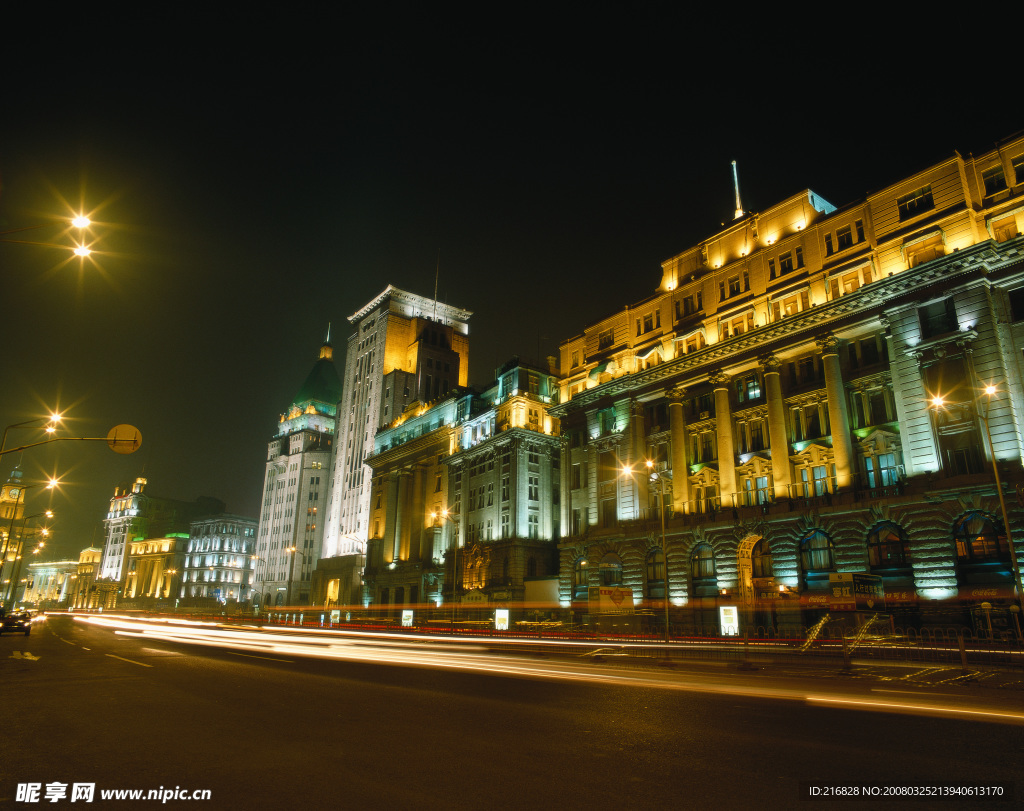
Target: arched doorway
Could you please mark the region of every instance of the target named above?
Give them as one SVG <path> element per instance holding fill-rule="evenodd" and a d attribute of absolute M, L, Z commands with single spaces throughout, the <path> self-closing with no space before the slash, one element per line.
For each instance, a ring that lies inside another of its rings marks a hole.
<path fill-rule="evenodd" d="M 747 628 L 752 634 L 767 632 L 775 627 L 775 602 L 777 593 L 774 575 L 772 551 L 768 540 L 759 534 L 750 534 L 741 541 L 737 549 L 737 562 L 741 607 Z"/>

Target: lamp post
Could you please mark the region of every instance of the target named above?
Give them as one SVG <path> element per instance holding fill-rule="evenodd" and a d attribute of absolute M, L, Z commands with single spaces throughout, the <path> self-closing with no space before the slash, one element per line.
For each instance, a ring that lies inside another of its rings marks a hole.
<path fill-rule="evenodd" d="M 654 461 L 647 459 L 645 463 L 649 484 L 655 488 L 658 496 L 658 511 L 660 515 L 661 535 L 661 548 L 664 566 L 664 596 L 663 600 L 665 625 L 664 632 L 664 638 L 666 643 L 670 641 L 669 624 L 669 574 L 667 541 L 664 510 L 665 480 L 658 471 L 654 470 Z M 624 476 L 633 476 L 632 466 L 624 465 L 622 470 Z"/>
<path fill-rule="evenodd" d="M 258 580 L 260 580 L 259 575 L 259 566 L 266 567 L 266 561 L 257 555 L 251 555 L 249 560 L 253 561 L 252 572 L 252 582 L 250 586 L 250 590 L 255 592 L 255 596 L 252 600 L 254 606 L 254 610 L 258 606 L 259 600 L 262 595 L 262 586 L 257 592 L 255 587 Z"/>
<path fill-rule="evenodd" d="M 70 249 L 77 256 L 83 259 L 92 253 L 91 248 L 83 241 L 76 241 L 72 247 L 65 244 L 52 242 L 45 242 L 7 238 L 13 234 L 19 234 L 55 226 L 55 221 L 12 229 L 0 232 L 0 242 L 15 244 L 33 245 L 67 250 Z M 93 224 L 87 216 L 80 214 L 65 222 L 80 232 L 79 240 L 84 240 L 84 231 Z M 70 229 L 66 228 L 62 235 L 68 233 Z"/>
<path fill-rule="evenodd" d="M 457 575 L 457 562 L 458 556 L 457 539 L 454 531 L 452 534 L 452 544 L 451 548 L 452 560 L 451 596 L 452 610 L 451 622 L 453 633 L 455 625 L 457 605 L 456 601 Z M 438 511 L 431 512 L 430 515 L 436 526 L 443 526 L 443 520 L 454 520 L 448 510 L 445 508 Z"/>
<path fill-rule="evenodd" d="M 53 489 L 59 481 L 52 478 L 46 482 L 38 482 L 20 486 L 17 490 L 15 501 L 8 526 L 7 534 L 4 540 L 3 546 L 0 550 L 0 582 L 2 582 L 2 574 L 7 562 L 7 558 L 14 535 L 14 526 L 18 518 L 18 508 L 24 503 L 23 498 L 27 490 L 40 486 L 44 486 L 48 489 Z M 45 515 L 52 518 L 52 511 L 47 510 L 34 515 L 26 517 L 22 516 L 20 520 L 26 523 L 29 519 Z M 20 559 L 16 556 L 15 562 Z"/>
<path fill-rule="evenodd" d="M 13 563 L 9 587 L 3 603 L 4 607 L 12 606 L 16 601 L 21 565 L 24 555 L 24 537 L 17 542 L 16 547 L 15 559 Z M 23 536 L 28 520 L 44 516 L 48 518 L 53 518 L 53 511 L 48 510 L 22 518 Z M 32 550 L 32 554 L 38 555 L 45 546 L 45 541 L 40 541 L 36 549 Z M 49 531 L 48 527 L 43 527 L 40 532 L 44 538 L 48 537 Z M 6 560 L 6 552 L 3 559 Z"/>
<path fill-rule="evenodd" d="M 0 445 L 0 453 L 1 455 L 6 447 L 7 434 L 13 428 L 18 428 L 36 425 L 40 423 L 45 423 L 44 430 L 47 434 L 51 435 L 55 433 L 57 424 L 61 421 L 62 415 L 58 413 L 54 413 L 46 417 L 36 418 L 5 427 Z"/>
<path fill-rule="evenodd" d="M 978 396 L 976 392 L 972 404 L 972 410 L 984 425 L 985 431 L 1003 523 L 1010 554 L 1012 572 L 1018 605 L 1024 608 L 1024 593 L 1022 589 L 1020 572 L 1000 479 L 994 447 L 989 422 L 989 408 L 992 398 L 997 392 L 997 386 L 989 384 L 983 389 L 986 396 L 984 412 L 978 407 Z M 936 408 L 942 408 L 944 404 L 943 396 L 937 396 L 932 398 L 932 405 Z"/>

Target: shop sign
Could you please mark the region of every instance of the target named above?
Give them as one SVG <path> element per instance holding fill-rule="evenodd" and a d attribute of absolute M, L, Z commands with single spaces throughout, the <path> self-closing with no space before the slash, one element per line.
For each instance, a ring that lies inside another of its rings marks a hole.
<path fill-rule="evenodd" d="M 829 577 L 830 592 L 829 606 L 831 611 L 852 611 L 885 610 L 885 595 L 881 577 L 876 575 L 849 573 L 831 573 Z"/>

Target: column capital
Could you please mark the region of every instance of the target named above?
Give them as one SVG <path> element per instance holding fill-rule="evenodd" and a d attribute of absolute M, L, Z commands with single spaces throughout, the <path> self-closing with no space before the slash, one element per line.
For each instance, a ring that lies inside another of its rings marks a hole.
<path fill-rule="evenodd" d="M 816 343 L 823 356 L 826 355 L 838 355 L 841 347 L 842 343 L 834 334 L 830 333 L 816 339 Z"/>
<path fill-rule="evenodd" d="M 681 403 L 686 398 L 688 391 L 686 387 L 682 385 L 677 385 L 668 390 L 666 394 L 669 399 L 672 403 Z"/>
<path fill-rule="evenodd" d="M 781 370 L 782 362 L 775 353 L 768 353 L 768 354 L 761 356 L 758 360 L 765 374 L 779 374 Z"/>
<path fill-rule="evenodd" d="M 726 388 L 731 379 L 731 377 L 720 370 L 710 374 L 708 378 L 709 382 L 717 389 Z"/>

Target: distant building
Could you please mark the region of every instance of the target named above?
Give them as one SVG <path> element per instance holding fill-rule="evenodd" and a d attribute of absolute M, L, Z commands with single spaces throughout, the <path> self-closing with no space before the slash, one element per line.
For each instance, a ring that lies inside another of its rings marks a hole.
<path fill-rule="evenodd" d="M 24 591 L 17 602 L 38 607 L 64 607 L 70 603 L 79 561 L 71 560 L 62 561 L 32 562 L 25 567 L 25 576 Z"/>
<path fill-rule="evenodd" d="M 332 445 L 335 437 L 337 403 L 341 395 L 341 385 L 333 360 L 333 351 L 328 337 L 320 350 L 319 357 L 286 413 L 281 415 L 276 436 L 268 443 L 262 504 L 256 539 L 254 602 L 264 605 L 307 604 L 310 599 L 311 576 L 318 560 L 330 478 Z"/>
<path fill-rule="evenodd" d="M 188 540 L 188 535 L 184 533 L 174 533 L 164 537 L 138 539 L 129 542 L 123 588 L 121 606 L 138 608 L 151 606 L 156 601 L 171 601 L 179 594 Z"/>
<path fill-rule="evenodd" d="M 96 579 L 102 559 L 102 550 L 96 547 L 89 547 L 81 551 L 71 590 L 70 605 L 77 610 L 88 610 L 98 608 L 100 604 L 98 595 L 96 591 Z"/>
<path fill-rule="evenodd" d="M 258 523 L 255 519 L 225 513 L 214 517 L 198 519 L 192 522 L 182 572 L 180 598 L 207 598 L 222 603 L 229 601 L 245 602 L 252 598 L 253 576 L 258 561 L 255 555 L 255 539 Z"/>
<path fill-rule="evenodd" d="M 144 490 L 148 483 L 146 478 L 138 477 L 130 487 L 117 486 L 104 522 L 105 538 L 104 551 L 99 578 L 110 583 L 119 583 L 122 579 L 127 545 L 131 540 L 164 536 L 170 533 L 187 533 L 191 522 L 196 516 L 223 513 L 224 503 L 214 498 L 202 497 L 193 502 L 186 502 L 152 496 Z"/>

